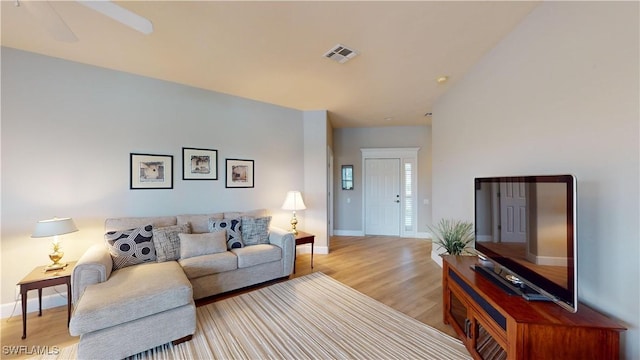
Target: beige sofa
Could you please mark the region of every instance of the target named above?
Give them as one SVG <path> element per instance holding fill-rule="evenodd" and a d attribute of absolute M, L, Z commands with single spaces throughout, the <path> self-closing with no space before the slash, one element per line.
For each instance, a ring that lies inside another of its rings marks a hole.
<path fill-rule="evenodd" d="M 293 234 L 272 226 L 268 230 L 268 243 L 259 244 L 198 255 L 196 247 L 196 255 L 186 258 L 180 257 L 177 261 L 149 262 L 114 269 L 114 261 L 106 245 L 95 245 L 86 251 L 77 263 L 72 275 L 72 289 L 74 308 L 69 328 L 71 335 L 80 336 L 78 354 L 81 359 L 120 359 L 169 342 L 178 342 L 190 339 L 196 328 L 194 300 L 288 276 L 292 273 L 295 256 L 295 240 Z M 219 219 L 227 219 L 266 216 L 266 210 L 243 212 L 158 217 L 106 219 L 105 231 L 130 229 L 150 224 L 156 229 L 188 224 L 193 235 L 180 235 L 182 252 L 187 252 L 184 247 L 187 237 L 209 236 L 210 222 Z M 193 246 L 189 251 L 193 254 Z"/>

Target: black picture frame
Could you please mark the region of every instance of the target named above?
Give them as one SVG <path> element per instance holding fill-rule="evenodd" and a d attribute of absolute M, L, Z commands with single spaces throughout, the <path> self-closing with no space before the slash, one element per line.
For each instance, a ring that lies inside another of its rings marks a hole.
<path fill-rule="evenodd" d="M 182 162 L 182 180 L 218 180 L 218 152 L 214 149 L 193 148 L 183 147 L 182 152 L 183 161 Z"/>
<path fill-rule="evenodd" d="M 143 189 L 173 189 L 173 155 L 146 154 L 138 153 L 130 153 L 130 189 L 134 190 Z"/>
<path fill-rule="evenodd" d="M 226 159 L 226 175 L 225 188 L 253 188 L 255 176 L 254 171 L 254 160 L 236 159 Z"/>

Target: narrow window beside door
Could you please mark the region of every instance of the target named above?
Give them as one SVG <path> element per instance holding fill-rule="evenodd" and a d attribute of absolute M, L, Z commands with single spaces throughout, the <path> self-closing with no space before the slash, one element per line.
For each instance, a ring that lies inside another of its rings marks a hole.
<path fill-rule="evenodd" d="M 404 166 L 404 223 L 405 231 L 409 232 L 413 231 L 413 195 L 412 172 L 412 162 L 405 162 Z"/>

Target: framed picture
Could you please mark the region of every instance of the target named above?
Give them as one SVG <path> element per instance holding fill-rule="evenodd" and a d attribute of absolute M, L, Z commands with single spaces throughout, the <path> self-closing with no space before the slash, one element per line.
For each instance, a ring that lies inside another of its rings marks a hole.
<path fill-rule="evenodd" d="M 173 155 L 159 155 L 130 153 L 130 189 L 173 189 Z"/>
<path fill-rule="evenodd" d="M 182 148 L 183 158 L 183 171 L 182 180 L 218 180 L 217 161 L 217 150 L 209 149 L 186 148 Z"/>
<path fill-rule="evenodd" d="M 226 188 L 254 188 L 254 160 L 226 159 Z"/>

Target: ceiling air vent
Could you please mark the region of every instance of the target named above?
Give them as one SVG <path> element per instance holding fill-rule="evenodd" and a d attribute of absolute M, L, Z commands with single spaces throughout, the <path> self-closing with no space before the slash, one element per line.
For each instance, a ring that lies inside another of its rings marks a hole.
<path fill-rule="evenodd" d="M 324 54 L 324 57 L 331 59 L 341 64 L 346 62 L 356 56 L 358 54 L 353 50 L 348 48 L 342 45 L 338 44 L 330 50 Z"/>

